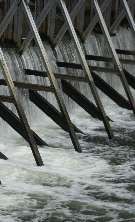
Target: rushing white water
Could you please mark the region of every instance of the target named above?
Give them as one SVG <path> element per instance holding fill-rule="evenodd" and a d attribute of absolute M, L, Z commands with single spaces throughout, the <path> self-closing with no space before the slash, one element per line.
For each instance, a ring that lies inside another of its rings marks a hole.
<path fill-rule="evenodd" d="M 115 121 L 111 123 L 115 137 L 111 142 L 108 139 L 102 123 L 92 118 L 64 95 L 64 98 L 72 119 L 75 124 L 87 134 L 85 136 L 79 135 L 80 143 L 84 152 L 80 155 L 74 151 L 68 135 L 49 119 L 37 108 L 28 101 L 28 92 L 23 90 L 20 94 L 20 97 L 32 127 L 51 147 L 40 148 L 40 150 L 45 166 L 40 168 L 36 167 L 31 151 L 23 139 L 17 134 L 5 123 L 1 120 L 0 137 L 0 151 L 9 157 L 9 161 L 0 160 L 0 179 L 3 183 L 0 187 L 0 222 L 18 222 L 22 221 L 43 222 L 49 221 L 59 222 L 63 221 L 70 222 L 88 221 L 89 222 L 116 222 L 135 221 L 135 135 L 135 119 L 132 112 L 120 108 L 100 92 L 101 97 L 108 115 Z M 5 55 L 14 79 L 26 80 L 48 84 L 44 79 L 32 77 L 26 77 L 23 73 L 23 68 L 30 68 L 40 70 L 44 70 L 43 63 L 37 48 L 32 48 L 25 53 L 24 58 L 19 58 L 14 52 L 14 50 L 5 50 Z M 57 57 L 60 61 L 79 62 L 76 52 L 74 50 L 73 43 L 65 38 L 61 45 L 56 49 Z M 90 36 L 85 45 L 87 53 L 109 55 L 106 43 L 102 36 Z M 134 49 L 134 38 L 129 30 L 122 29 L 117 36 L 113 37 L 116 48 L 127 49 Z M 124 95 L 120 82 L 116 76 L 109 74 L 101 74 L 106 81 L 118 90 Z M 87 97 L 91 98 L 91 94 L 89 88 L 84 84 L 76 85 Z M 56 71 L 55 58 L 49 46 L 45 45 L 49 54 L 53 69 Z M 55 99 L 50 93 L 47 97 L 52 102 L 56 104 Z M 83 73 L 72 70 L 70 71 L 63 69 L 64 73 L 67 71 L 78 75 Z M 128 66 L 128 70 L 134 75 L 134 66 Z M 5 90 L 2 86 L 1 93 Z"/>

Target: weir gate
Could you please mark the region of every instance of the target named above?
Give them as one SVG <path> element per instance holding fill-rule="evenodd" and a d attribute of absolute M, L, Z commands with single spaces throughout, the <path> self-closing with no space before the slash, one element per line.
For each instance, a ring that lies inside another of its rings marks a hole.
<path fill-rule="evenodd" d="M 120 26 L 128 26 L 134 34 L 135 30 L 135 22 L 134 18 L 135 12 L 135 0 L 55 0 L 0 0 L 0 63 L 3 75 L 0 79 L 0 85 L 8 87 L 10 95 L 0 95 L 0 117 L 5 121 L 26 140 L 29 144 L 38 167 L 43 165 L 42 158 L 38 150 L 38 146 L 48 145 L 30 128 L 26 114 L 24 111 L 23 106 L 16 92 L 17 89 L 24 89 L 28 90 L 29 96 L 29 100 L 33 103 L 47 115 L 64 130 L 69 134 L 75 150 L 81 153 L 82 151 L 79 143 L 77 133 L 84 133 L 76 126 L 72 122 L 64 102 L 62 94 L 66 94 L 80 106 L 89 114 L 103 122 L 106 131 L 109 139 L 113 138 L 113 129 L 111 129 L 110 121 L 111 121 L 104 108 L 98 90 L 99 89 L 111 99 L 120 107 L 130 110 L 135 114 L 135 101 L 131 89 L 135 89 L 135 77 L 126 69 L 124 69 L 123 64 L 135 65 L 135 60 L 130 59 L 130 55 L 135 56 L 135 51 L 115 48 L 111 37 L 116 34 Z M 3 47 L 15 47 L 20 58 L 31 44 L 36 44 L 39 49 L 44 65 L 45 71 L 28 69 L 24 68 L 24 75 L 46 78 L 51 82 L 49 86 L 25 82 L 15 81 L 11 74 L 9 66 L 4 54 Z M 54 72 L 47 51 L 42 43 L 47 40 L 54 51 L 56 46 L 60 43 L 66 33 L 68 33 L 73 42 L 79 58 L 80 63 L 71 63 L 64 61 L 57 61 L 56 65 L 59 69 L 63 67 L 68 68 L 69 74 Z M 105 36 L 111 55 L 110 57 L 101 56 L 97 55 L 87 54 L 83 46 L 88 34 L 95 32 Z M 126 95 L 126 98 L 118 92 L 100 77 L 101 72 L 112 75 L 116 75 L 119 77 Z M 72 82 L 83 82 L 88 85 L 94 99 L 95 104 L 72 85 Z M 41 91 L 53 93 L 59 106 L 59 110 L 56 109 L 54 105 L 48 102 L 44 97 L 39 94 Z M 102 66 L 91 66 L 88 61 L 99 61 L 113 64 L 113 68 L 109 68 Z M 83 70 L 84 76 L 77 76 L 70 73 L 70 69 L 79 70 Z M 8 108 L 7 103 L 14 103 L 18 116 Z M 121 59 L 119 55 L 126 55 L 128 59 Z M 7 159 L 5 155 L 0 152 L 0 158 Z"/>

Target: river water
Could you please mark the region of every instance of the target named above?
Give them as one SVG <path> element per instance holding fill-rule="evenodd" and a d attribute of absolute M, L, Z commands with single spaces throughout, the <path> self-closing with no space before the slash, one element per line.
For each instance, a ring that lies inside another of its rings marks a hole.
<path fill-rule="evenodd" d="M 65 102 L 67 105 L 73 122 L 82 130 L 87 134 L 78 136 L 83 152 L 82 154 L 76 153 L 73 148 L 68 134 L 64 132 L 40 111 L 35 106 L 28 103 L 27 98 L 28 94 L 27 91 L 22 91 L 19 96 L 26 95 L 23 104 L 28 115 L 32 128 L 51 146 L 39 148 L 41 154 L 45 164 L 44 167 L 36 167 L 30 149 L 27 145 L 24 140 L 1 120 L 0 139 L 0 151 L 9 157 L 9 161 L 0 160 L 0 179 L 3 183 L 0 187 L 0 222 L 93 222 L 135 222 L 135 118 L 132 112 L 120 108 L 100 92 L 101 97 L 107 113 L 113 121 L 111 124 L 115 136 L 113 140 L 109 141 L 102 123 L 94 119 L 76 105 L 73 104 L 68 98 L 64 97 Z M 27 51 L 22 59 L 17 56 L 12 50 L 5 50 L 5 54 L 12 73 L 16 72 L 14 78 L 18 79 L 22 78 L 22 67 L 43 69 L 42 62 L 37 49 L 32 49 Z M 100 53 L 109 55 L 105 40 L 100 36 L 90 36 L 85 44 L 87 52 L 98 54 Z M 76 54 L 73 49 L 73 44 L 67 38 L 56 50 L 57 56 L 59 60 L 78 61 Z M 134 45 L 134 39 L 129 30 L 122 29 L 118 35 L 113 38 L 116 48 L 133 49 Z M 118 78 L 110 74 L 101 74 L 106 81 L 124 94 Z M 89 88 L 82 84 L 77 86 L 90 98 Z M 54 56 L 48 45 L 46 45 L 50 57 L 55 70 L 55 61 Z M 41 79 L 30 78 L 31 81 L 45 82 Z M 49 94 L 47 98 L 54 103 L 54 97 Z M 134 66 L 128 68 L 133 75 Z M 28 79 L 28 77 L 23 77 L 23 80 Z"/>

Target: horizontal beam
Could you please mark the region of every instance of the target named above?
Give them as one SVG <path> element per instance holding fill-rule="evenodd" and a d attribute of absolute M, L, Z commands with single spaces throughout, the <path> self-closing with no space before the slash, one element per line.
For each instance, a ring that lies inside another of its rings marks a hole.
<path fill-rule="evenodd" d="M 103 67 L 93 66 L 89 66 L 89 67 L 91 70 L 92 71 L 102 72 L 103 74 L 103 72 L 108 73 L 112 73 L 116 74 L 119 72 L 113 68 Z M 81 64 L 74 63 L 62 62 L 57 62 L 58 67 L 69 68 L 78 70 L 82 70 L 82 68 Z"/>
<path fill-rule="evenodd" d="M 59 79 L 68 80 L 83 82 L 88 82 L 86 78 L 84 77 L 78 76 L 74 76 L 76 75 L 69 73 L 71 74 L 66 75 L 68 74 L 63 74 L 53 73 L 55 74 L 55 78 Z M 35 76 L 44 77 L 48 77 L 46 72 L 42 71 L 33 70 L 29 69 L 25 69 L 25 73 L 26 75 Z"/>
<path fill-rule="evenodd" d="M 114 58 L 101 56 L 91 55 L 86 55 L 86 59 L 92 61 L 97 61 L 106 62 L 113 63 L 114 62 L 113 59 Z M 122 64 L 126 64 L 135 65 L 135 60 L 127 59 L 120 59 L 120 61 Z"/>
<path fill-rule="evenodd" d="M 30 89 L 36 91 L 40 91 L 53 92 L 53 88 L 52 87 L 48 87 L 43 85 L 35 84 L 27 83 L 14 81 L 14 85 L 19 88 L 28 89 L 29 90 Z M 6 81 L 4 79 L 0 79 L 0 85 L 2 85 L 7 86 Z"/>
<path fill-rule="evenodd" d="M 0 95 L 0 102 L 14 103 L 14 98 L 11 96 L 6 96 Z"/>
<path fill-rule="evenodd" d="M 135 56 L 135 51 L 129 50 L 116 49 L 117 54 L 124 55 L 126 55 L 131 56 L 129 55 Z"/>

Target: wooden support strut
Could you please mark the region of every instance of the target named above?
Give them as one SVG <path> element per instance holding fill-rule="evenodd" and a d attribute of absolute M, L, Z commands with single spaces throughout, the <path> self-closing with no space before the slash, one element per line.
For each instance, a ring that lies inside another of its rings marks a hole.
<path fill-rule="evenodd" d="M 96 103 L 97 106 L 102 116 L 103 122 L 106 130 L 108 134 L 109 138 L 111 138 L 113 137 L 113 133 L 112 133 L 110 125 L 106 114 L 104 108 L 100 99 L 95 85 L 89 68 L 83 52 L 79 41 L 76 33 L 68 11 L 65 2 L 62 0 L 58 0 L 59 5 L 61 9 L 66 22 L 72 37 L 74 41 L 79 58 L 87 79 L 88 79 L 89 85 Z"/>
<path fill-rule="evenodd" d="M 53 88 L 54 88 L 54 92 L 59 106 L 62 114 L 65 119 L 66 122 L 69 129 L 69 133 L 73 144 L 76 151 L 81 152 L 81 148 L 80 146 L 76 135 L 72 124 L 66 108 L 64 103 L 63 100 L 59 87 L 53 72 L 45 49 L 39 34 L 32 15 L 29 7 L 28 4 L 26 4 L 25 0 L 22 0 L 22 5 L 24 9 L 24 12 L 27 18 L 30 28 L 33 33 L 33 35 L 38 46 L 44 63 L 44 65 L 47 71 L 48 77 Z"/>
<path fill-rule="evenodd" d="M 104 34 L 106 38 L 110 48 L 111 52 L 113 56 L 113 59 L 118 71 L 119 71 L 119 76 L 121 80 L 123 86 L 125 90 L 127 97 L 128 98 L 134 114 L 135 114 L 135 104 L 134 99 L 131 92 L 124 72 L 118 56 L 115 49 L 110 35 L 106 24 L 104 19 L 100 8 L 97 0 L 93 0 L 95 9 L 97 13 L 101 27 Z"/>
<path fill-rule="evenodd" d="M 129 50 L 116 49 L 117 54 L 131 56 L 129 55 L 135 56 L 135 51 Z"/>
<path fill-rule="evenodd" d="M 25 129 L 22 123 L 18 117 L 6 106 L 1 102 L 0 103 L 0 117 L 6 122 L 19 134 L 28 142 L 29 142 L 29 138 Z M 42 146 L 48 146 L 47 143 L 44 142 L 35 132 L 31 130 L 31 132 L 33 135 L 37 145 Z"/>
<path fill-rule="evenodd" d="M 4 57 L 4 55 L 2 50 L 0 47 L 0 64 L 2 68 L 3 72 L 3 74 L 7 83 L 10 93 L 14 100 L 14 104 L 15 106 L 21 121 L 23 125 L 25 130 L 26 130 L 29 140 L 29 142 L 33 155 L 38 166 L 42 166 L 43 164 L 43 162 L 39 152 L 34 138 L 29 125 L 25 114 L 21 105 L 16 94 L 16 90 L 10 73 L 8 66 Z"/>

